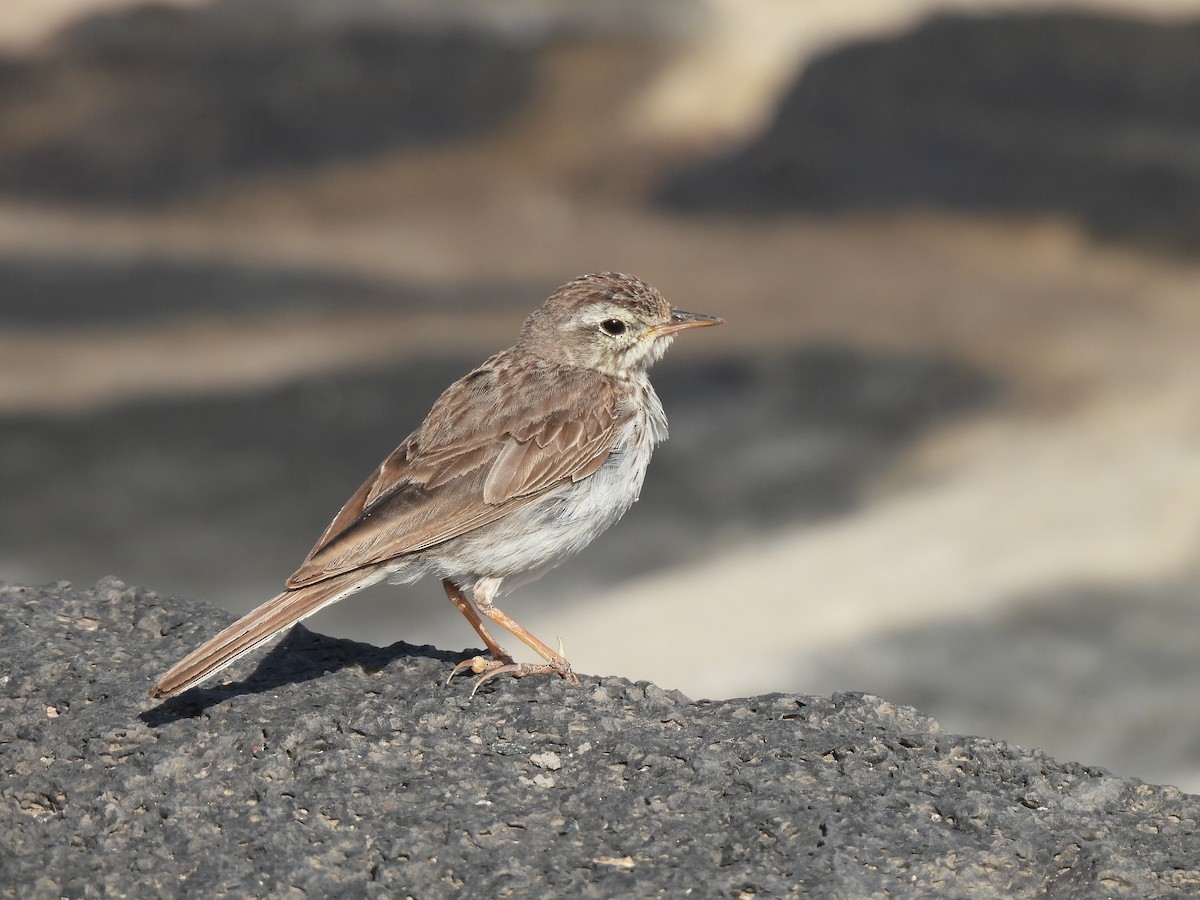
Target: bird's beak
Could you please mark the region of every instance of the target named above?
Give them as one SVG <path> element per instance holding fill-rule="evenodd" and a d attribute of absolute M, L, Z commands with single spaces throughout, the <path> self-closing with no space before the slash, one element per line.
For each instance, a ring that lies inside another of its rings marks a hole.
<path fill-rule="evenodd" d="M 672 334 L 676 332 L 691 328 L 719 325 L 725 323 L 723 318 L 674 309 L 669 322 L 655 327 L 649 330 L 648 336 L 657 337 Z"/>

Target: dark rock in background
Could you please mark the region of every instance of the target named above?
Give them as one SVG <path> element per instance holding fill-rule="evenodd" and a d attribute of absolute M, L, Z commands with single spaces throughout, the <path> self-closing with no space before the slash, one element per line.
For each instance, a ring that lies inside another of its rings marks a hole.
<path fill-rule="evenodd" d="M 745 212 L 882 210 L 898 208 L 944 208 L 974 212 L 1066 214 L 1101 235 L 1163 242 L 1193 250 L 1200 246 L 1200 159 L 1193 150 L 1200 133 L 1200 25 L 1067 14 L 940 17 L 899 37 L 847 46 L 815 61 L 802 72 L 767 132 L 748 147 L 674 176 L 659 194 L 664 203 L 679 209 L 719 209 Z"/>
<path fill-rule="evenodd" d="M 0 196 L 134 207 L 169 202 L 259 175 L 311 169 L 323 164 L 353 161 L 488 133 L 512 119 L 535 93 L 540 55 L 553 43 L 576 40 L 637 40 L 661 46 L 695 26 L 704 10 L 695 0 L 661 0 L 653 5 L 629 0 L 587 5 L 556 0 L 529 0 L 518 9 L 470 0 L 219 0 L 189 7 L 148 4 L 94 14 L 72 24 L 33 57 L 0 58 Z"/>
<path fill-rule="evenodd" d="M 1180 896 L 1200 890 L 1200 799 L 990 740 L 944 734 L 931 719 L 871 696 L 842 694 L 828 699 L 787 694 L 699 704 L 646 683 L 586 677 L 582 690 L 539 678 L 496 681 L 471 699 L 469 680 L 441 683 L 456 655 L 402 644 L 380 649 L 296 630 L 270 652 L 236 664 L 233 681 L 156 705 L 144 693 L 158 672 L 229 619 L 210 605 L 171 600 L 108 579 L 93 589 L 0 587 L 0 634 L 6 651 L 0 681 L 0 758 L 5 774 L 0 805 L 0 884 L 23 897 L 192 894 L 277 895 L 296 890 L 318 895 L 499 896 L 777 896 L 793 890 L 817 896 Z"/>
<path fill-rule="evenodd" d="M 89 19 L 69 29 L 42 58 L 7 61 L 0 69 L 0 192 L 27 197 L 130 203 L 166 200 L 251 174 L 350 159 L 485 132 L 519 109 L 532 87 L 534 50 L 466 29 L 417 31 L 385 18 L 362 22 L 351 18 L 313 21 L 282 4 L 238 1 L 186 9 L 151 5 Z"/>

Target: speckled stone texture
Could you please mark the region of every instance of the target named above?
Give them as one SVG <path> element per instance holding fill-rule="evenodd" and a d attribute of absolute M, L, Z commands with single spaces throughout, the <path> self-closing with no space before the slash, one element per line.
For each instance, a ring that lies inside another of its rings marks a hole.
<path fill-rule="evenodd" d="M 672 897 L 865 896 L 1027 897 L 1184 896 L 1200 893 L 1200 799 L 996 741 L 945 734 L 928 717 L 868 695 L 768 696 L 724 702 L 694 702 L 650 684 L 585 677 L 582 690 L 545 678 L 498 679 L 471 699 L 469 678 L 442 684 L 458 654 L 402 644 L 378 648 L 295 630 L 271 650 L 240 662 L 220 684 L 158 705 L 146 695 L 155 675 L 230 619 L 214 606 L 173 599 L 105 579 L 94 588 L 0 586 L 0 766 L 0 895 L 21 897 L 150 896 Z"/>

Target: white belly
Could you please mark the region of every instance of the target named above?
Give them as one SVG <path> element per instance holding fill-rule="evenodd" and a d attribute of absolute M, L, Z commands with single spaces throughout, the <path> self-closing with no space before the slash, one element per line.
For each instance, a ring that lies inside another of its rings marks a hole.
<path fill-rule="evenodd" d="M 666 437 L 666 422 L 660 403 L 648 382 L 644 382 L 642 403 L 614 443 L 613 451 L 597 472 L 578 482 L 567 482 L 528 505 L 514 510 L 503 519 L 440 546 L 436 561 L 431 558 L 420 574 L 435 574 L 469 589 L 480 578 L 503 578 L 501 594 L 533 580 L 583 548 L 621 518 L 638 498 L 655 445 Z M 403 578 L 420 577 L 416 571 L 410 571 Z"/>

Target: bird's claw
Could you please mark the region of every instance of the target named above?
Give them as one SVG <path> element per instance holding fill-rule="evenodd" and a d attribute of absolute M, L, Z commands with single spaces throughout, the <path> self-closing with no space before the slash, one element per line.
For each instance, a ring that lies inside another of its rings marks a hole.
<path fill-rule="evenodd" d="M 448 685 L 453 678 L 463 669 L 468 668 L 475 674 L 481 674 L 490 670 L 488 669 L 499 662 L 495 660 L 488 660 L 481 656 L 476 656 L 460 662 L 452 669 L 447 678 L 445 683 Z M 502 665 L 507 663 L 511 663 L 511 660 L 506 660 L 498 663 Z"/>

